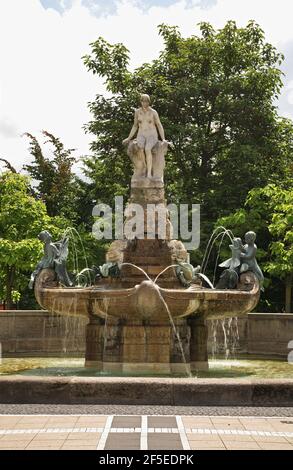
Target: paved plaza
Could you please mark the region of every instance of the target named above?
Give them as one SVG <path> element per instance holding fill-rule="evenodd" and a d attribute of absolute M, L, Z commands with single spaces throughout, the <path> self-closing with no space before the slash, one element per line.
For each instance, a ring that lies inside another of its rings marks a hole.
<path fill-rule="evenodd" d="M 123 414 L 119 415 L 107 414 L 49 414 L 45 415 L 33 414 L 1 414 L 0 419 L 0 450 L 155 450 L 293 450 L 293 417 L 243 416 L 199 415 L 171 415 Z"/>

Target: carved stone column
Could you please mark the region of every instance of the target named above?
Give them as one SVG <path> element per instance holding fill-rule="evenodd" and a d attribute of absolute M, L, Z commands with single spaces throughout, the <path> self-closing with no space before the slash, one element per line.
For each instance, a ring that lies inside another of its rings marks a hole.
<path fill-rule="evenodd" d="M 196 371 L 203 370 L 208 370 L 208 351 L 207 347 L 208 335 L 208 330 L 206 322 L 201 314 L 188 319 L 188 323 L 190 327 L 190 331 L 191 335 L 190 340 L 190 364 L 191 372 L 195 373 Z"/>

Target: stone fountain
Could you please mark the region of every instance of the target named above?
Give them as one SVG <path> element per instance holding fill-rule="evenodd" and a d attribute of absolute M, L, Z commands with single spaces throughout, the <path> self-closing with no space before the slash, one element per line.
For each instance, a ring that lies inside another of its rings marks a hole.
<path fill-rule="evenodd" d="M 105 265 L 99 268 L 95 284 L 83 287 L 74 287 L 66 271 L 67 239 L 55 245 L 47 232 L 42 232 L 40 238 L 45 242 L 45 255 L 32 276 L 31 283 L 34 287 L 37 301 L 45 309 L 60 314 L 87 316 L 89 320 L 87 327 L 85 365 L 106 372 L 153 374 L 189 374 L 208 367 L 206 320 L 240 316 L 252 311 L 258 302 L 260 293 L 260 276 L 256 269 L 255 252 L 249 253 L 251 242 L 245 248 L 240 244 L 238 256 L 232 245 L 232 261 L 225 264 L 226 269 L 217 288 L 211 288 L 205 281 L 198 269 L 192 267 L 188 261 L 189 257 L 182 241 L 172 240 L 172 227 L 165 200 L 163 175 L 168 144 L 158 114 L 150 105 L 149 96 L 141 95 L 141 106 L 135 113 L 134 124 L 129 136 L 124 142 L 128 154 L 134 166 L 129 203 L 125 212 L 125 228 L 131 219 L 133 204 L 140 204 L 145 215 L 139 234 L 134 237 L 125 230 L 125 239 L 112 242 L 107 254 Z M 165 221 L 165 235 L 159 234 L 157 213 L 152 229 L 153 237 L 149 238 L 149 228 L 147 212 L 149 205 L 159 207 Z"/>

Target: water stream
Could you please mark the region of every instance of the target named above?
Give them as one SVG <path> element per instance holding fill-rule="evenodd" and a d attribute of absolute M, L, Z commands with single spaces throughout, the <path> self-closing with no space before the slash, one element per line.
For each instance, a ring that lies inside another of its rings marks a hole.
<path fill-rule="evenodd" d="M 234 236 L 231 230 L 227 230 L 224 226 L 218 226 L 213 232 L 208 242 L 204 253 L 203 260 L 201 266 L 201 273 L 205 273 L 210 256 L 214 245 L 217 239 L 222 236 L 223 237 L 228 236 L 232 244 Z M 221 233 L 217 233 L 220 229 Z M 223 240 L 221 240 L 221 245 Z"/>
<path fill-rule="evenodd" d="M 236 316 L 232 318 L 227 318 L 215 320 L 211 320 L 212 349 L 212 358 L 216 359 L 223 356 L 226 360 L 235 358 L 240 345 L 239 344 L 239 339 L 238 320 Z"/>

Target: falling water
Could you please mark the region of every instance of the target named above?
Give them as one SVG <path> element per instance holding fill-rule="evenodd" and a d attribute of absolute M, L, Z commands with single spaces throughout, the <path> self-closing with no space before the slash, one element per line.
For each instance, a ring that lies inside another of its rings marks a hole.
<path fill-rule="evenodd" d="M 227 230 L 225 227 L 219 226 L 213 232 L 208 242 L 206 249 L 204 253 L 203 260 L 201 266 L 201 272 L 204 273 L 207 267 L 207 266 L 210 256 L 212 249 L 217 239 L 221 236 L 228 236 L 232 244 L 234 235 L 231 230 Z M 216 234 L 219 230 L 223 230 L 221 232 L 216 235 Z"/>
<path fill-rule="evenodd" d="M 213 284 L 205 274 L 201 273 L 197 273 L 197 275 L 207 282 L 207 283 L 211 289 L 214 289 L 214 285 Z"/>
<path fill-rule="evenodd" d="M 213 320 L 211 322 L 212 346 L 212 358 L 215 359 L 219 355 L 224 354 L 226 360 L 231 358 L 235 358 L 235 356 L 239 347 L 239 339 L 238 320 L 236 316 L 232 318 L 228 318 Z"/>
<path fill-rule="evenodd" d="M 226 234 L 225 231 L 223 234 L 222 232 L 222 237 L 219 244 L 217 255 L 214 268 L 213 277 L 213 284 L 215 284 L 216 272 L 217 272 L 218 262 L 221 250 L 222 245 Z"/>
<path fill-rule="evenodd" d="M 220 320 L 211 320 L 210 326 L 211 325 L 212 344 L 212 359 L 215 359 L 218 353 L 218 346 L 217 335 L 218 321 Z"/>
<path fill-rule="evenodd" d="M 214 289 L 214 287 L 210 280 L 209 279 L 205 274 L 199 272 L 195 274 L 200 277 L 208 284 L 210 288 Z M 178 264 L 173 264 L 171 265 L 170 265 L 160 272 L 155 279 L 154 282 L 156 284 L 159 277 L 165 272 L 169 269 L 175 267 L 180 267 L 180 265 Z"/>
<path fill-rule="evenodd" d="M 171 324 L 175 335 L 178 341 L 178 342 L 183 360 L 184 364 L 185 364 L 186 374 L 187 376 L 191 377 L 191 374 L 189 369 L 187 363 L 183 347 L 181 339 L 179 333 L 176 328 L 174 321 L 168 306 L 159 289 L 158 290 L 159 296 L 168 314 L 169 318 Z"/>
<path fill-rule="evenodd" d="M 84 244 L 78 231 L 73 227 L 67 227 L 63 235 L 63 239 L 67 237 L 72 241 L 73 250 L 74 262 L 74 269 L 75 273 L 79 273 L 79 267 L 78 252 L 76 246 L 77 245 L 75 237 L 76 237 L 81 247 L 83 259 L 85 263 L 86 270 L 85 271 L 89 278 L 89 282 L 91 285 L 91 280 L 89 271 L 88 262 L 85 249 Z"/>
<path fill-rule="evenodd" d="M 160 272 L 156 277 L 154 281 L 155 285 L 156 284 L 158 279 L 162 274 L 168 270 L 173 267 L 177 267 L 180 265 L 178 264 L 173 264 L 168 266 Z"/>
<path fill-rule="evenodd" d="M 105 360 L 107 344 L 108 326 L 108 311 L 110 300 L 109 298 L 105 297 L 104 296 L 103 300 L 105 315 L 105 320 L 103 332 L 103 340 L 104 338 L 103 345 L 103 352 L 102 361 L 104 361 Z"/>

